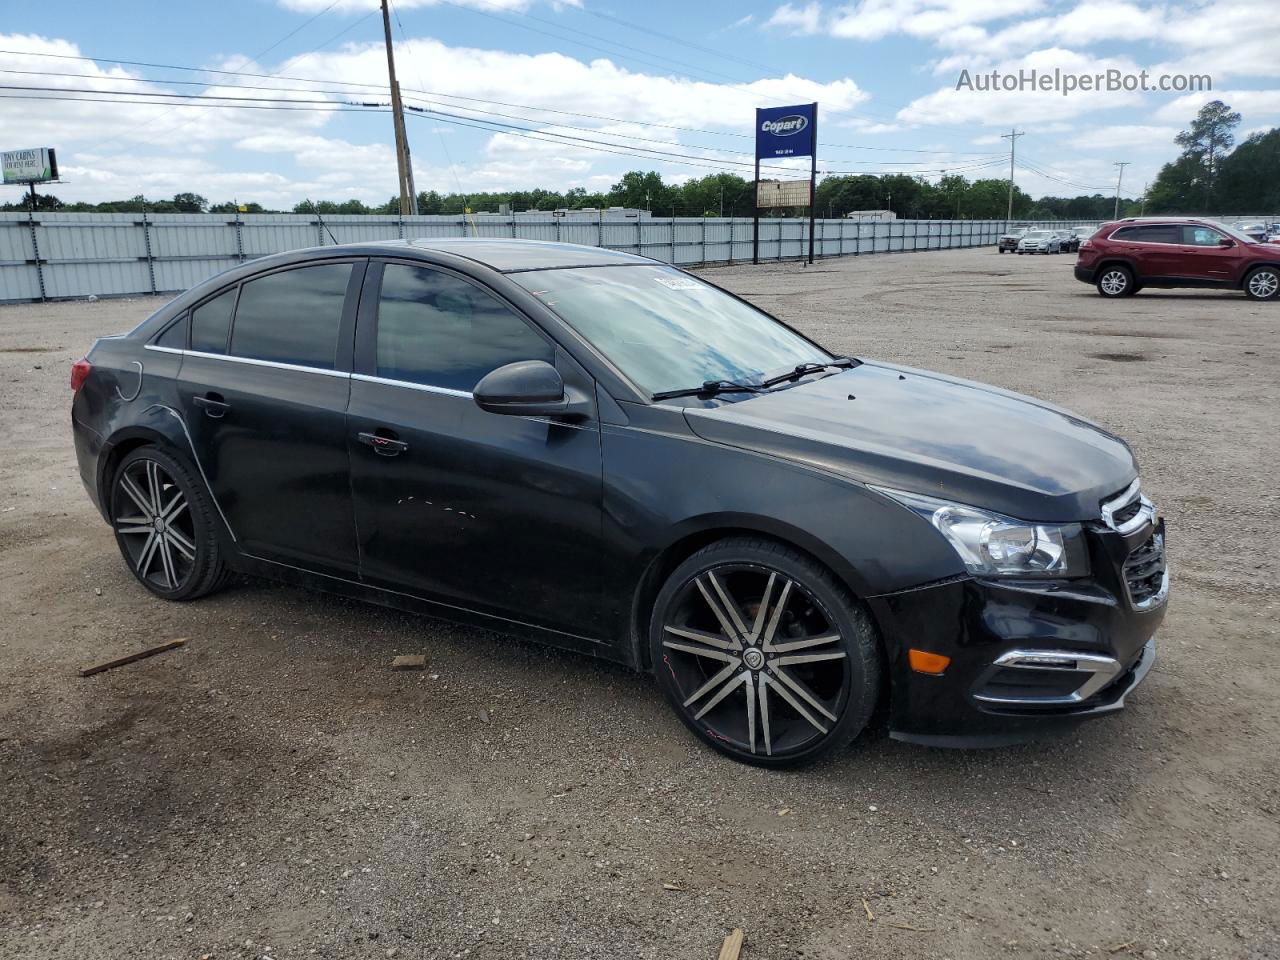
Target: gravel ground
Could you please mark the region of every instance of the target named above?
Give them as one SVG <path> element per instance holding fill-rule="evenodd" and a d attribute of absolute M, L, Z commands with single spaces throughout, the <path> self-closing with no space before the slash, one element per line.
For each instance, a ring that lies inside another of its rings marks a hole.
<path fill-rule="evenodd" d="M 127 329 L 159 304 L 151 299 L 0 307 L 0 956 L 31 958 L 363 957 L 712 958 L 729 928 L 746 930 L 745 958 L 1280 958 L 1277 594 L 1280 576 L 1278 305 L 1255 305 L 1234 294 L 1156 291 L 1109 303 L 1070 277 L 1071 257 L 1017 258 L 986 249 L 707 270 L 707 277 L 753 299 L 839 350 L 985 380 L 1066 405 L 1117 430 L 1136 446 L 1146 488 L 1167 515 L 1175 582 L 1156 668 L 1122 715 L 1084 726 L 1068 738 L 990 752 L 940 752 L 866 735 L 844 754 L 800 773 L 773 773 L 740 766 L 695 744 L 647 681 L 625 670 L 480 631 L 252 581 L 188 606 L 153 600 L 130 578 L 78 481 L 68 426 L 67 366 L 99 335 Z M 177 636 L 187 647 L 85 680 L 76 668 Z M 391 673 L 392 655 L 426 653 L 427 672 Z"/>

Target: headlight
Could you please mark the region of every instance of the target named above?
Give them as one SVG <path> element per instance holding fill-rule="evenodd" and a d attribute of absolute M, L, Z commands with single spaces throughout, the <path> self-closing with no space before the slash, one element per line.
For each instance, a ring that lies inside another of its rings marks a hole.
<path fill-rule="evenodd" d="M 1080 523 L 1042 524 L 1021 521 L 968 506 L 918 494 L 879 487 L 873 487 L 929 521 L 947 540 L 956 551 L 970 573 L 982 576 L 1037 577 L 1075 577 L 1087 575 L 1089 571 L 1088 553 Z"/>

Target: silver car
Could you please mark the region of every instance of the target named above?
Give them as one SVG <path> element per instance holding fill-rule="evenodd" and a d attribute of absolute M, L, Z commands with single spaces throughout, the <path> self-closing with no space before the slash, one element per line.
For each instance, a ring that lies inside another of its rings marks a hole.
<path fill-rule="evenodd" d="M 1062 246 L 1061 237 L 1056 231 L 1046 230 L 1034 230 L 1027 233 L 1019 242 L 1017 248 L 1017 254 L 1056 254 L 1061 252 Z"/>

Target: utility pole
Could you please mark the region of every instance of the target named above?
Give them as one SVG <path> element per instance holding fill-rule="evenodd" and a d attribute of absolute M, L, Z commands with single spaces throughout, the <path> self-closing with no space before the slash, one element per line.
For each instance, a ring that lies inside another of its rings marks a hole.
<path fill-rule="evenodd" d="M 387 56 L 398 169 L 400 197 L 400 216 L 417 215 L 417 200 L 415 191 L 410 153 L 404 121 L 403 107 L 400 95 L 400 89 L 396 77 L 394 56 L 387 0 L 381 0 L 381 10 L 384 29 Z"/>
<path fill-rule="evenodd" d="M 1125 166 L 1130 165 L 1131 162 L 1116 162 L 1112 164 L 1118 168 L 1117 185 L 1116 189 L 1114 214 L 1112 219 L 1118 219 L 1121 185 L 1123 174 L 1123 170 Z"/>
<path fill-rule="evenodd" d="M 1010 176 L 1006 222 L 1005 229 L 1009 229 L 1012 216 L 1015 180 L 1015 169 L 1016 141 L 1018 137 L 1025 135 L 1025 132 L 1019 132 L 1014 127 L 1009 135 L 1001 135 L 1001 139 L 1010 139 Z"/>
<path fill-rule="evenodd" d="M 1147 194 L 1149 182 L 1143 184 L 1144 185 L 1141 199 L 1140 216 L 1145 216 L 1145 205 L 1147 201 Z"/>

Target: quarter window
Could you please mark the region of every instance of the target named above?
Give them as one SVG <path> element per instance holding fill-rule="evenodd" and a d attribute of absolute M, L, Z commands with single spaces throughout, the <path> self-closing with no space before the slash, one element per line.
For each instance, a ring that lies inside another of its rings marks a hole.
<path fill-rule="evenodd" d="M 185 349 L 187 345 L 188 316 L 186 314 L 168 326 L 155 341 L 155 345 L 175 349 Z M 225 331 L 222 338 L 225 345 Z"/>
<path fill-rule="evenodd" d="M 472 284 L 436 270 L 389 263 L 384 268 L 377 322 L 376 371 L 380 377 L 469 392 L 482 377 L 506 363 L 527 360 L 554 360 L 554 348 L 519 316 L 491 295 Z"/>
<path fill-rule="evenodd" d="M 334 369 L 339 331 L 351 269 L 351 263 L 314 265 L 275 273 L 244 283 L 232 331 L 230 352 L 236 356 L 325 369 Z"/>
<path fill-rule="evenodd" d="M 198 307 L 192 312 L 191 327 L 191 350 L 212 353 L 225 353 L 232 314 L 235 307 L 237 288 L 234 287 Z"/>

